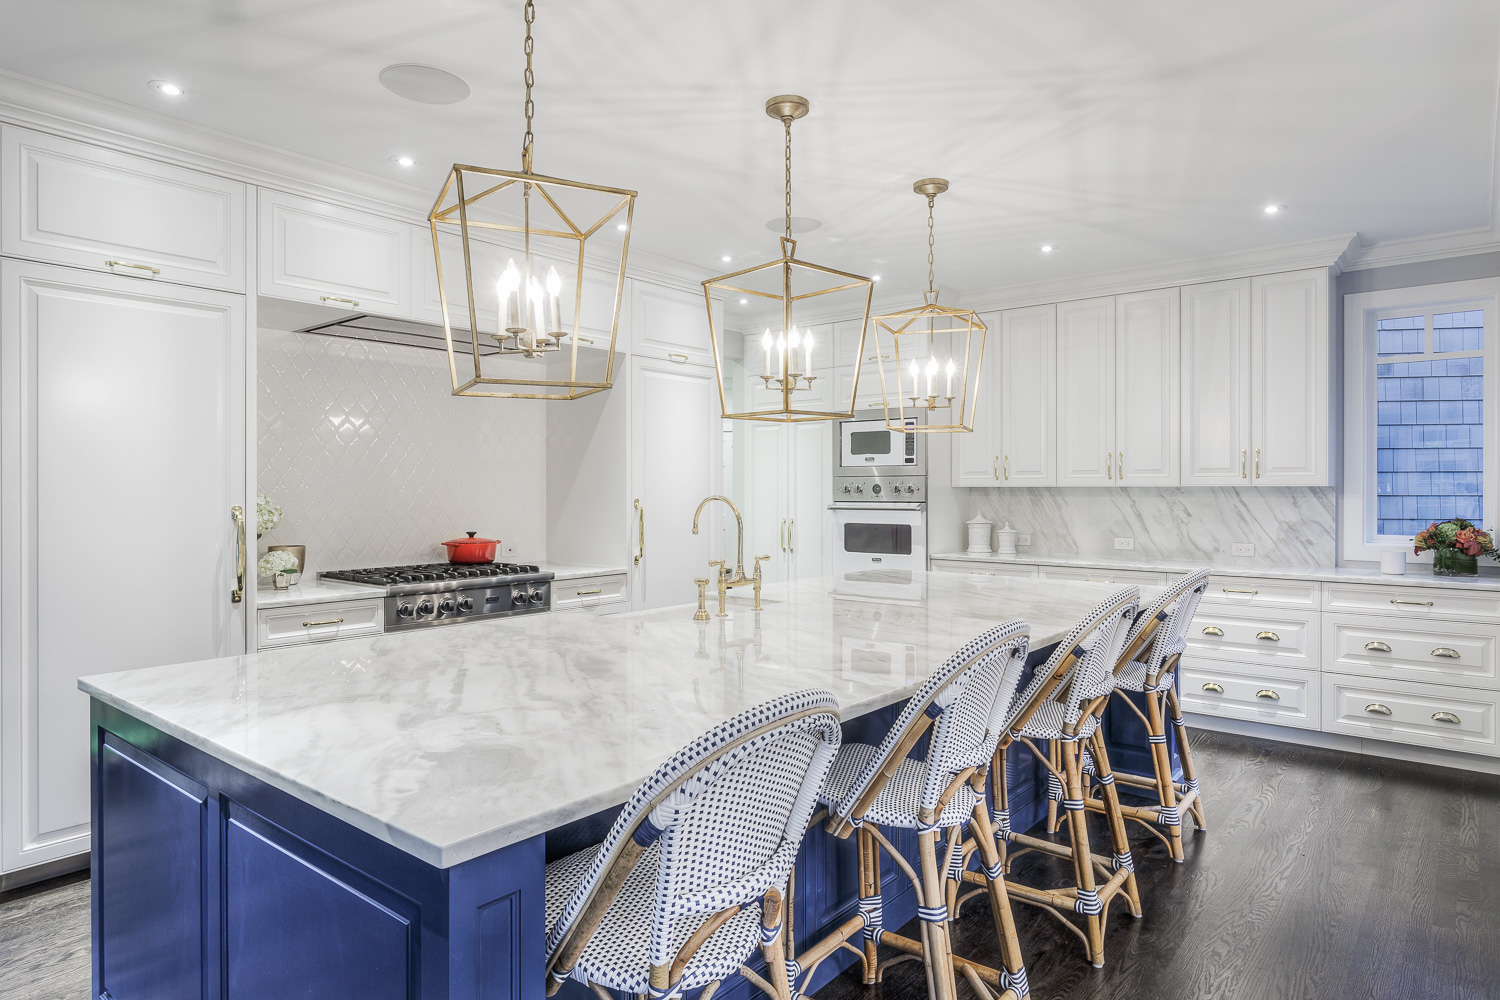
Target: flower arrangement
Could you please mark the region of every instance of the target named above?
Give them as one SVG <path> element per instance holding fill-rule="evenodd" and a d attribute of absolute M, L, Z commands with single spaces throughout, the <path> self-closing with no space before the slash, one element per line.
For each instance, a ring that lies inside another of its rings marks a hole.
<path fill-rule="evenodd" d="M 256 507 L 257 521 L 257 538 L 261 537 L 275 527 L 283 517 L 283 509 L 264 494 L 258 494 Z"/>
<path fill-rule="evenodd" d="M 257 571 L 260 576 L 274 576 L 279 573 L 287 573 L 295 571 L 298 565 L 296 557 L 290 552 L 283 550 L 272 550 L 263 555 L 257 564 Z"/>
<path fill-rule="evenodd" d="M 1477 557 L 1484 555 L 1500 560 L 1500 552 L 1496 548 L 1491 534 L 1463 518 L 1455 518 L 1447 521 L 1434 523 L 1414 537 L 1414 554 L 1432 550 L 1434 573 L 1445 575 L 1471 575 L 1477 573 Z"/>

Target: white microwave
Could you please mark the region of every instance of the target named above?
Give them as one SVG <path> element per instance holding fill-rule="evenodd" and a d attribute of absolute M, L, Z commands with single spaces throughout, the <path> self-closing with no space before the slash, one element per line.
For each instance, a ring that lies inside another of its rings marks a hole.
<path fill-rule="evenodd" d="M 925 476 L 925 434 L 918 432 L 919 418 L 915 416 L 905 417 L 903 430 L 893 430 L 887 425 L 884 410 L 876 410 L 836 423 L 838 461 L 835 476 L 863 475 L 880 476 Z"/>

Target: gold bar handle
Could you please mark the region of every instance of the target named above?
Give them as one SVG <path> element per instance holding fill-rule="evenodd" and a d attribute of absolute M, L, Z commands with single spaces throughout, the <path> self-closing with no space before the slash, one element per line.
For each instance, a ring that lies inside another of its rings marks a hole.
<path fill-rule="evenodd" d="M 644 508 L 638 497 L 634 502 L 634 506 L 638 514 L 638 522 L 639 544 L 638 551 L 634 557 L 634 562 L 637 566 L 645 555 L 645 521 Z"/>
<path fill-rule="evenodd" d="M 1364 710 L 1368 713 L 1378 714 L 1388 716 L 1392 715 L 1392 710 L 1388 707 L 1379 703 L 1370 703 L 1365 706 Z"/>
<path fill-rule="evenodd" d="M 354 308 L 358 308 L 360 304 L 357 300 L 341 297 L 323 295 L 325 296 L 320 296 L 320 301 L 326 303 L 333 302 L 346 304 Z"/>
<path fill-rule="evenodd" d="M 872 355 L 866 358 L 866 363 L 873 363 L 873 362 L 889 360 L 891 355 L 887 354 L 875 354 L 877 355 Z"/>
<path fill-rule="evenodd" d="M 1402 605 L 1417 606 L 1432 607 L 1434 602 L 1430 601 L 1413 601 L 1397 599 L 1392 598 L 1389 602 L 1394 605 Z"/>
<path fill-rule="evenodd" d="M 1375 651 L 1388 653 L 1392 651 L 1389 645 L 1380 641 L 1371 641 L 1364 644 L 1364 649 L 1368 651 Z"/>
<path fill-rule="evenodd" d="M 336 625 L 343 623 L 344 617 L 319 621 L 304 621 L 301 625 L 305 628 L 321 626 Z"/>
<path fill-rule="evenodd" d="M 794 544 L 794 528 L 795 522 L 794 518 L 789 518 L 787 524 L 787 552 L 790 556 L 795 553 Z"/>
<path fill-rule="evenodd" d="M 1008 454 L 1003 457 L 1003 471 L 1004 475 L 1003 477 L 1005 481 L 1009 481 L 1008 460 Z"/>
<path fill-rule="evenodd" d="M 1431 716 L 1433 721 L 1442 722 L 1452 724 L 1461 724 L 1460 718 L 1455 714 L 1443 711 L 1435 713 Z"/>
<path fill-rule="evenodd" d="M 1258 589 L 1244 589 L 1224 587 L 1220 589 L 1224 593 L 1258 595 Z"/>
<path fill-rule="evenodd" d="M 576 338 L 579 342 L 593 346 L 595 344 L 595 340 L 588 337 L 580 336 Z"/>
<path fill-rule="evenodd" d="M 998 455 L 993 456 L 992 467 L 992 476 L 994 480 L 999 481 L 1000 478 L 999 465 L 1000 460 Z"/>
<path fill-rule="evenodd" d="M 1242 448 L 1241 453 L 1241 479 L 1247 478 L 1247 450 Z"/>
<path fill-rule="evenodd" d="M 1271 700 L 1280 700 L 1280 696 L 1275 690 L 1269 689 L 1262 689 L 1256 692 L 1256 697 Z"/>
<path fill-rule="evenodd" d="M 1203 684 L 1202 686 L 1202 690 L 1220 694 L 1224 693 L 1224 688 L 1218 683 L 1210 681 Z"/>
<path fill-rule="evenodd" d="M 781 552 L 786 552 L 786 519 L 784 518 L 779 521 L 779 548 Z"/>
<path fill-rule="evenodd" d="M 585 596 L 601 594 L 604 588 L 600 587 L 587 590 L 575 590 L 575 596 Z"/>
<path fill-rule="evenodd" d="M 1117 464 L 1118 472 L 1118 477 L 1122 482 L 1125 477 L 1125 474 L 1123 458 L 1124 453 L 1121 450 L 1118 454 Z"/>
<path fill-rule="evenodd" d="M 681 364 L 685 364 L 690 360 L 688 355 L 679 353 L 668 353 L 667 358 L 671 361 Z"/>
<path fill-rule="evenodd" d="M 1255 451 L 1255 479 L 1261 479 L 1261 449 L 1257 448 Z"/>
<path fill-rule="evenodd" d="M 161 274 L 160 269 L 149 265 L 131 263 L 112 260 L 106 260 L 106 266 L 112 268 L 121 267 L 147 271 L 151 272 L 155 276 Z"/>
<path fill-rule="evenodd" d="M 1273 631 L 1265 630 L 1257 633 L 1256 638 L 1260 640 L 1274 641 L 1279 642 L 1279 636 Z"/>
<path fill-rule="evenodd" d="M 1113 452 L 1106 452 L 1107 464 L 1107 478 L 1113 480 Z"/>
<path fill-rule="evenodd" d="M 1460 652 L 1448 647 L 1438 647 L 1431 650 L 1430 656 L 1441 658 L 1461 659 Z"/>
<path fill-rule="evenodd" d="M 1207 626 L 1202 629 L 1202 633 L 1206 635 L 1221 637 L 1225 634 L 1222 629 L 1214 626 Z"/>
<path fill-rule="evenodd" d="M 231 515 L 236 525 L 237 537 L 237 580 L 236 585 L 232 591 L 232 603 L 239 603 L 243 602 L 247 564 L 247 541 L 245 515 L 243 507 L 235 504 L 231 509 Z"/>

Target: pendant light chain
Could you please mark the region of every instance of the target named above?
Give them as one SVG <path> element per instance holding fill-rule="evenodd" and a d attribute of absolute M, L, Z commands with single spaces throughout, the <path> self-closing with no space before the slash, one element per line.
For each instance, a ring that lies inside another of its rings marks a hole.
<path fill-rule="evenodd" d="M 524 111 L 526 122 L 522 153 L 523 171 L 527 173 L 532 172 L 533 129 L 534 103 L 532 93 L 534 84 L 533 55 L 534 43 L 532 33 L 532 27 L 535 16 L 535 8 L 533 0 L 526 0 L 524 13 L 526 29 L 524 45 L 525 63 L 524 77 L 525 91 Z"/>
<path fill-rule="evenodd" d="M 935 243 L 933 214 L 934 208 L 935 196 L 929 195 L 927 200 L 929 208 L 928 229 L 928 237 L 929 251 L 928 255 L 929 273 L 929 282 L 928 291 L 932 293 L 935 289 L 934 262 L 934 247 Z"/>
<path fill-rule="evenodd" d="M 791 200 L 792 179 L 791 174 L 791 151 L 792 147 L 791 136 L 791 127 L 793 119 L 789 116 L 782 119 L 785 132 L 785 238 L 790 240 L 792 235 L 791 221 L 792 217 Z"/>

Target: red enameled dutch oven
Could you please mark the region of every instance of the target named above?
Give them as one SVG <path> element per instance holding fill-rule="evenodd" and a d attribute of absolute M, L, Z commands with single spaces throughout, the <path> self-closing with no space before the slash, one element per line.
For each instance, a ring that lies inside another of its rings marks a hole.
<path fill-rule="evenodd" d="M 476 537 L 476 532 L 471 531 L 466 533 L 468 537 L 446 541 L 442 543 L 447 549 L 449 562 L 456 564 L 475 564 L 488 563 L 494 560 L 498 540 Z"/>

